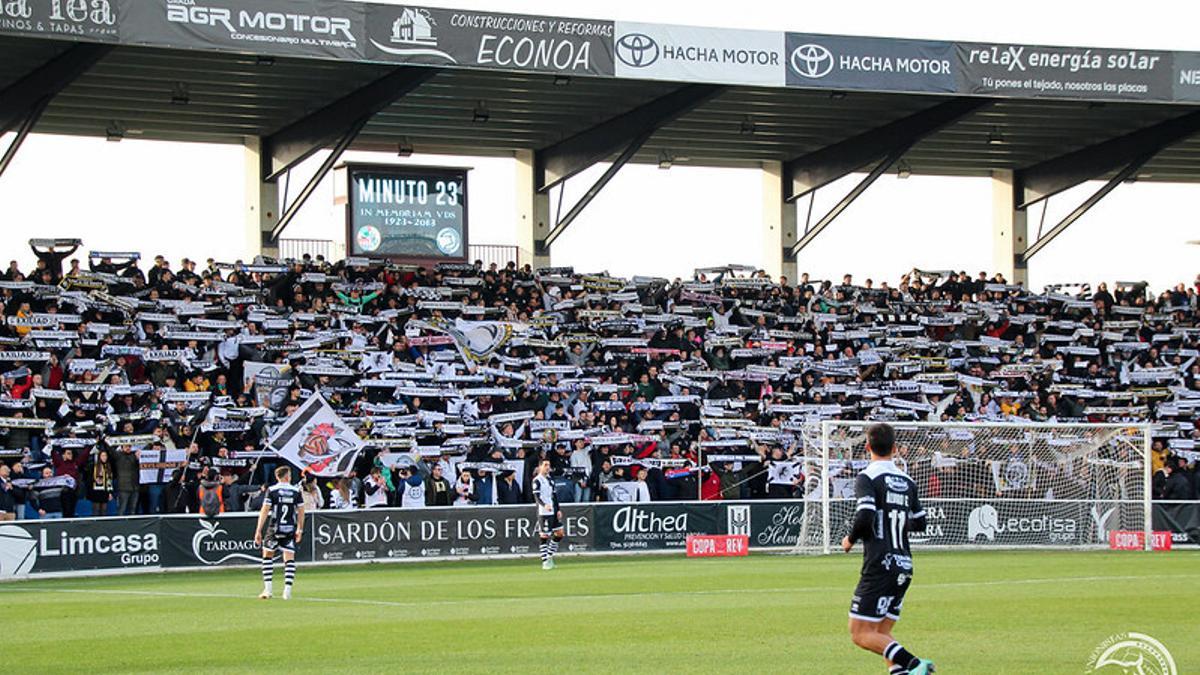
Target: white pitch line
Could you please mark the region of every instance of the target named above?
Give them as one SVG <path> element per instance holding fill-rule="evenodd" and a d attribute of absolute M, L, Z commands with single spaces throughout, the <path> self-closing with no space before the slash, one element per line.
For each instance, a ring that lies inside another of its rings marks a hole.
<path fill-rule="evenodd" d="M 851 587 L 847 586 L 813 586 L 749 589 L 723 589 L 688 591 L 654 591 L 643 593 L 586 594 L 541 596 L 485 598 L 465 600 L 438 600 L 422 602 L 403 602 L 379 600 L 301 596 L 293 597 L 289 602 L 303 602 L 409 608 L 436 606 L 478 605 L 482 603 L 506 603 L 618 599 L 639 599 L 647 597 L 675 597 L 744 594 L 810 593 L 844 591 Z M 1138 575 L 1067 577 L 916 584 L 915 588 L 926 589 L 1054 584 L 1067 582 L 1086 583 L 1101 581 L 1131 581 L 1177 579 L 1200 579 L 1200 575 Z M 257 600 L 257 596 L 236 594 L 107 589 L 61 588 L 55 589 L 10 588 L 0 591 L 0 595 L 11 592 L 112 595 L 139 597 L 171 597 Z"/>

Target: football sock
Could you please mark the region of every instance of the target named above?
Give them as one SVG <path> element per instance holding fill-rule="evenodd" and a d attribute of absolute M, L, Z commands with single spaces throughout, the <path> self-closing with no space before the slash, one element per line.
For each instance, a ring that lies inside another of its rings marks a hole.
<path fill-rule="evenodd" d="M 889 669 L 889 675 L 905 675 L 909 672 L 907 668 L 898 664 L 894 664 Z"/>
<path fill-rule="evenodd" d="M 558 542 L 552 539 L 548 542 L 549 550 L 549 557 L 553 557 L 556 553 L 558 549 Z"/>
<path fill-rule="evenodd" d="M 549 559 L 549 545 L 546 540 L 542 540 L 540 544 L 539 549 L 542 561 L 545 562 Z"/>
<path fill-rule="evenodd" d="M 272 591 L 273 565 L 273 559 L 263 558 L 262 563 L 262 576 L 264 583 L 264 590 L 269 593 Z"/>
<path fill-rule="evenodd" d="M 892 641 L 884 650 L 883 654 L 884 658 L 898 665 L 904 666 L 909 669 L 919 665 L 919 659 L 905 649 L 898 643 L 898 642 Z"/>
<path fill-rule="evenodd" d="M 294 560 L 289 560 L 285 562 L 285 589 L 290 589 L 294 582 L 296 566 Z"/>

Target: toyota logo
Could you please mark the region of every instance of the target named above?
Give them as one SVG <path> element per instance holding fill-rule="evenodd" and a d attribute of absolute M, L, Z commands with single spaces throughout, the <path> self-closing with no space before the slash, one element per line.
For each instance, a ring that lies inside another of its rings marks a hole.
<path fill-rule="evenodd" d="M 823 78 L 833 69 L 833 56 L 827 48 L 816 44 L 805 44 L 795 48 L 791 53 L 790 62 L 792 69 L 800 76 L 813 79 Z"/>
<path fill-rule="evenodd" d="M 638 33 L 631 33 L 620 37 L 615 46 L 616 55 L 621 62 L 633 68 L 643 68 L 651 65 L 659 59 L 660 51 L 658 44 L 647 35 Z"/>

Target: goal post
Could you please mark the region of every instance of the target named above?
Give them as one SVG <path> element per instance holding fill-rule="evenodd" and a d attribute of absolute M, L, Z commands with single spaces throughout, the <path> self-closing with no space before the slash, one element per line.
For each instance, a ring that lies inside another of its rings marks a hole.
<path fill-rule="evenodd" d="M 927 515 L 927 531 L 910 535 L 915 548 L 1107 548 L 1110 531 L 1141 531 L 1148 548 L 1152 541 L 1150 450 L 1150 424 L 1110 424 L 914 422 L 888 422 L 896 431 L 895 462 L 913 478 Z M 817 474 L 806 492 L 805 522 L 795 552 L 831 554 L 848 531 L 854 511 L 854 479 L 869 463 L 864 433 L 871 422 L 825 421 L 805 425 L 802 431 L 807 470 Z"/>

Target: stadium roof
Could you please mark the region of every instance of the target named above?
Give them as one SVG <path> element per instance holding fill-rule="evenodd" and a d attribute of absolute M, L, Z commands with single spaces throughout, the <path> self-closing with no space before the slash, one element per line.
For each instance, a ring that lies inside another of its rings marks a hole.
<path fill-rule="evenodd" d="M 346 2 L 256 2 L 253 14 L 231 0 L 179 4 L 168 0 L 96 0 L 89 11 L 63 14 L 49 3 L 5 3 L 11 16 L 0 15 L 0 93 L 86 42 L 100 50 L 67 76 L 35 125 L 38 132 L 223 143 L 271 135 L 397 70 L 397 62 L 437 69 L 403 96 L 382 106 L 352 142 L 355 149 L 395 151 L 400 140 L 423 153 L 502 155 L 517 149 L 543 149 L 692 84 L 717 84 L 664 117 L 631 159 L 642 162 L 670 161 L 713 166 L 754 166 L 764 160 L 790 161 L 956 98 L 986 96 L 989 101 L 924 130 L 902 154 L 912 173 L 983 176 L 996 169 L 1022 169 L 1200 110 L 1200 54 L 1106 49 L 1024 47 L 822 36 L 509 15 Z M 1136 172 L 1141 179 L 1187 181 L 1200 179 L 1200 139 L 1177 141 L 1180 134 Z M 533 58 L 528 68 L 516 67 L 512 47 L 528 37 Z M 996 82 L 994 75 L 1009 71 L 1041 88 L 1013 90 L 1021 82 Z M 0 103 L 0 128 L 15 128 L 16 114 Z M 894 72 L 907 59 L 920 59 L 923 71 Z M 570 47 L 538 61 L 536 48 Z M 999 65 L 1007 55 L 1017 55 L 1018 67 Z M 345 19 L 345 31 L 318 22 Z M 350 41 L 313 40 L 317 33 Z"/>
<path fill-rule="evenodd" d="M 115 47 L 52 100 L 36 127 L 37 132 L 103 136 L 115 122 L 129 138 L 239 144 L 245 136 L 266 136 L 396 69 L 389 65 L 137 47 Z M 679 88 L 679 83 L 571 76 L 568 82 L 552 74 L 440 69 L 432 78 L 372 118 L 353 145 L 355 149 L 394 151 L 402 135 L 421 153 L 496 155 L 546 147 Z M 656 163 L 664 152 L 697 165 L 750 166 L 764 160 L 789 160 L 950 99 L 945 95 L 732 86 L 656 131 L 633 160 Z M 1018 169 L 1182 115 L 1200 106 L 1156 103 L 1000 99 L 918 142 L 903 158 L 915 173 L 982 176 L 995 169 Z M 0 36 L 0 91 L 72 47 L 67 41 Z M 1141 178 L 1177 181 L 1200 180 L 1200 138 L 1164 150 L 1141 170 Z M 474 122 L 474 111 L 482 101 L 488 112 L 487 122 Z"/>

